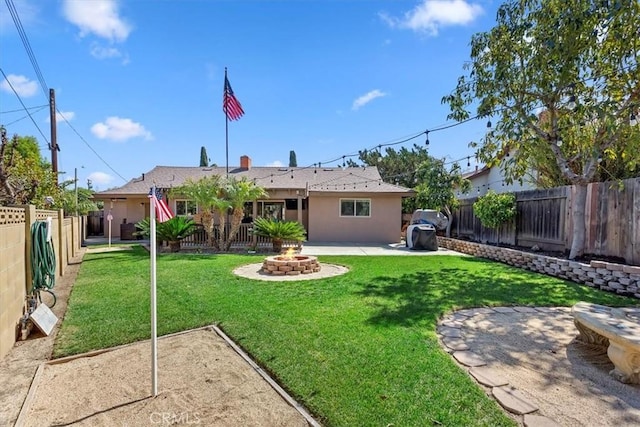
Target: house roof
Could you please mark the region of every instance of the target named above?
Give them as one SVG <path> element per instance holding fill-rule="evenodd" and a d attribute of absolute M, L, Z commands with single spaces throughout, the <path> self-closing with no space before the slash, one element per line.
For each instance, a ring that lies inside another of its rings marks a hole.
<path fill-rule="evenodd" d="M 401 194 L 407 196 L 413 194 L 413 190 L 400 186 L 383 182 L 376 167 L 326 167 L 318 168 L 313 167 L 255 167 L 247 168 L 229 167 L 229 175 L 240 179 L 244 177 L 269 190 L 307 190 L 311 193 L 360 192 Z M 226 172 L 226 167 L 192 167 L 156 166 L 150 171 L 137 178 L 131 180 L 123 186 L 95 193 L 94 198 L 99 199 L 113 196 L 146 195 L 154 184 L 159 188 L 168 189 L 182 185 L 188 178 L 197 180 L 203 177 L 215 175 L 224 176 Z"/>
<path fill-rule="evenodd" d="M 484 166 L 480 169 L 468 172 L 462 174 L 462 178 L 468 179 L 470 180 L 479 176 L 489 173 L 491 168 L 487 166 Z"/>

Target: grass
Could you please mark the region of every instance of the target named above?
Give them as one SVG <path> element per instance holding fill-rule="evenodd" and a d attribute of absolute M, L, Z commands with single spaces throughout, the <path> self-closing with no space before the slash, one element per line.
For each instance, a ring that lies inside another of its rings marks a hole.
<path fill-rule="evenodd" d="M 612 305 L 637 305 L 638 301 L 485 260 L 450 256 L 408 257 L 341 256 L 321 257 L 321 261 L 349 266 L 350 272 L 342 276 L 315 281 L 273 282 L 254 281 L 234 276 L 231 271 L 238 265 L 259 262 L 263 256 L 162 254 L 157 261 L 158 333 L 164 334 L 217 323 L 326 426 L 442 425 L 457 426 L 485 425 L 490 426 L 515 425 L 502 411 L 439 347 L 435 332 L 436 320 L 447 312 L 463 307 L 509 305 L 568 306 L 580 301 Z M 58 357 L 145 339 L 150 337 L 149 290 L 149 254 L 140 247 L 130 251 L 86 255 L 71 296 L 69 307 L 55 345 L 54 356 Z"/>

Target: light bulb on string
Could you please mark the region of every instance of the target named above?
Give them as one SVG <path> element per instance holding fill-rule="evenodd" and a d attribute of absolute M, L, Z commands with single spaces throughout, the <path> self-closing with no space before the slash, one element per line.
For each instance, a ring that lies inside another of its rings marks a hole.
<path fill-rule="evenodd" d="M 429 138 L 429 130 L 427 130 L 425 131 L 426 137 L 425 145 L 428 146 L 429 146 L 430 143 Z"/>
<path fill-rule="evenodd" d="M 487 129 L 491 129 L 492 127 L 492 122 L 489 120 L 488 119 L 487 126 L 486 125 Z"/>
<path fill-rule="evenodd" d="M 636 115 L 633 113 L 632 112 L 630 116 L 630 120 L 629 122 L 630 126 L 634 126 L 638 125 L 638 121 Z"/>
<path fill-rule="evenodd" d="M 470 158 L 468 155 L 467 160 L 467 167 L 470 167 Z"/>

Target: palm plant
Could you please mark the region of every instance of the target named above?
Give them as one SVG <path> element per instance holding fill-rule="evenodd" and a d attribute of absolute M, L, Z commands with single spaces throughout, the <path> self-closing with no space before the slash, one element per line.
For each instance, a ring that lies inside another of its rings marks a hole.
<path fill-rule="evenodd" d="M 225 245 L 225 250 L 228 251 L 240 227 L 244 213 L 244 207 L 245 203 L 254 200 L 267 197 L 267 192 L 263 187 L 259 186 L 245 178 L 238 180 L 233 178 L 229 178 L 224 188 L 225 199 L 228 200 L 232 209 L 231 222 L 231 229 Z"/>
<path fill-rule="evenodd" d="M 195 233 L 197 229 L 196 225 L 193 220 L 183 217 L 174 217 L 164 222 L 158 222 L 156 225 L 156 236 L 159 240 L 169 242 L 170 252 L 178 252 L 181 247 L 181 240 Z M 135 227 L 139 230 L 136 234 L 145 236 L 146 237 L 150 236 L 150 219 L 147 218 L 135 224 Z"/>
<path fill-rule="evenodd" d="M 224 235 L 226 212 L 230 206 L 228 202 L 222 196 L 222 186 L 220 176 L 214 175 L 206 176 L 196 181 L 191 179 L 186 180 L 181 186 L 173 188 L 170 195 L 184 197 L 197 203 L 201 213 L 203 222 L 208 232 L 208 245 L 218 250 L 222 248 L 222 243 Z M 214 231 L 215 215 L 217 212 L 219 219 L 217 238 Z"/>
<path fill-rule="evenodd" d="M 254 222 L 253 230 L 255 235 L 272 238 L 273 252 L 280 253 L 282 249 L 283 240 L 292 240 L 303 241 L 306 235 L 306 231 L 302 225 L 296 221 L 281 221 L 263 218 L 257 218 Z"/>

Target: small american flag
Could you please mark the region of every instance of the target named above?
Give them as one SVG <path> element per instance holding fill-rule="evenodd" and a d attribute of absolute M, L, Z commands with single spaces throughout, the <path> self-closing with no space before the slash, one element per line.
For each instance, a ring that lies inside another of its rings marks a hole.
<path fill-rule="evenodd" d="M 223 101 L 223 110 L 229 120 L 237 120 L 243 116 L 244 112 L 240 103 L 235 96 L 230 84 L 227 78 L 225 72 L 225 79 Z"/>
<path fill-rule="evenodd" d="M 158 222 L 164 222 L 174 217 L 167 204 L 162 197 L 162 193 L 160 189 L 156 188 L 155 191 L 155 198 L 156 218 Z M 153 192 L 154 188 L 152 187 L 149 192 L 148 196 L 150 199 L 154 197 Z"/>

